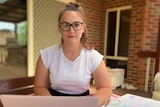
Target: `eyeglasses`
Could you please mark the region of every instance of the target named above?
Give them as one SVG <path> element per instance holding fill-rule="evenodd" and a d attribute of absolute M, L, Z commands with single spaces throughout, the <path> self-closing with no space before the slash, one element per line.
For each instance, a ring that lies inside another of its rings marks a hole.
<path fill-rule="evenodd" d="M 82 28 L 82 24 L 84 23 L 80 22 L 75 22 L 71 24 L 70 24 L 67 22 L 63 22 L 59 24 L 60 28 L 64 31 L 69 31 L 72 25 L 72 28 L 76 31 L 80 30 Z"/>

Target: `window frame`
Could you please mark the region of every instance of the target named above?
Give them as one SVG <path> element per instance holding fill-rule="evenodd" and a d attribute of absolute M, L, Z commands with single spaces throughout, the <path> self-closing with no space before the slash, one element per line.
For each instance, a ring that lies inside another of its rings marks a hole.
<path fill-rule="evenodd" d="M 105 63 L 107 59 L 116 60 L 128 61 L 128 57 L 118 56 L 118 43 L 119 41 L 118 42 L 119 38 L 120 22 L 120 15 L 122 14 L 120 14 L 122 10 L 127 10 L 133 8 L 130 6 L 125 6 L 121 7 L 109 9 L 106 10 L 105 25 L 105 32 L 104 47 L 104 57 Z M 117 12 L 116 23 L 115 39 L 114 56 L 113 54 L 113 56 L 107 55 L 105 54 L 107 54 L 106 50 L 107 52 L 107 45 L 108 31 L 108 22 L 109 12 L 113 12 L 116 11 Z"/>

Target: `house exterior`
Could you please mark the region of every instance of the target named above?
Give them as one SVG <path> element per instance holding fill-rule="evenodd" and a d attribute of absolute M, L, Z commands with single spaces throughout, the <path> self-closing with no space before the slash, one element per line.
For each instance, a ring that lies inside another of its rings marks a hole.
<path fill-rule="evenodd" d="M 87 24 L 88 28 L 89 35 L 89 39 L 93 44 L 96 50 L 97 50 L 102 54 L 106 55 L 105 42 L 106 44 L 106 20 L 107 22 L 106 13 L 107 10 L 115 8 L 130 7 L 130 16 L 129 23 L 130 21 L 128 40 L 128 44 L 125 44 L 128 46 L 127 61 L 126 59 L 127 64 L 126 71 L 125 82 L 135 85 L 140 90 L 152 91 L 153 81 L 154 76 L 155 72 L 155 58 L 150 56 L 142 55 L 146 53 L 143 51 L 151 51 L 156 52 L 157 48 L 157 40 L 159 32 L 158 31 L 159 27 L 160 13 L 160 0 L 76 0 L 81 4 L 85 11 L 88 22 Z M 30 26 L 28 46 L 29 48 L 29 57 L 28 61 L 29 71 L 33 71 L 39 54 L 39 50 L 50 45 L 58 43 L 59 39 L 60 39 L 59 34 L 56 30 L 57 30 L 57 18 L 55 18 L 60 10 L 66 5 L 60 2 L 56 2 L 53 0 L 28 0 L 28 6 L 30 14 L 28 14 L 29 26 Z M 141 55 L 137 54 L 142 51 Z M 28 75 L 34 75 L 32 73 Z"/>
<path fill-rule="evenodd" d="M 157 40 L 159 32 L 158 31 L 159 26 L 160 10 L 160 0 L 91 0 L 76 0 L 81 3 L 82 3 L 85 9 L 85 11 L 89 19 L 88 21 L 89 31 L 93 33 L 90 34 L 90 38 L 97 50 L 98 50 L 102 53 L 104 53 L 104 44 L 106 26 L 105 28 L 106 14 L 107 9 L 122 7 L 129 6 L 131 6 L 130 27 L 129 39 L 128 46 L 128 58 L 127 65 L 125 82 L 128 83 L 135 85 L 138 89 L 142 90 L 151 91 L 152 89 L 153 81 L 155 70 L 155 58 L 150 56 L 141 55 L 137 54 L 142 51 L 151 51 L 155 52 L 157 48 Z M 146 81 L 146 78 L 147 74 L 146 70 L 148 70 L 148 80 Z M 147 85 L 146 86 L 144 85 L 147 81 Z M 148 65 L 150 67 L 147 69 Z"/>

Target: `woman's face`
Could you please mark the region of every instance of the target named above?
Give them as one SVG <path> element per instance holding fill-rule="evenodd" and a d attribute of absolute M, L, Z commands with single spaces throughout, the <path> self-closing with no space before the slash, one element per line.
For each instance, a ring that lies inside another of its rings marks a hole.
<path fill-rule="evenodd" d="M 85 23 L 83 23 L 83 20 L 79 12 L 71 11 L 66 11 L 62 16 L 60 20 L 60 24 L 62 25 L 59 26 L 59 30 L 60 32 L 64 43 L 80 43 L 80 38 L 81 40 L 82 33 L 84 33 L 86 25 L 85 27 Z M 71 28 L 70 29 L 66 31 L 66 28 L 64 31 L 64 29 L 62 29 L 67 27 Z M 69 25 L 73 24 L 72 25 L 72 26 Z M 73 27 L 74 25 L 74 29 Z M 78 31 L 77 29 L 78 27 Z"/>

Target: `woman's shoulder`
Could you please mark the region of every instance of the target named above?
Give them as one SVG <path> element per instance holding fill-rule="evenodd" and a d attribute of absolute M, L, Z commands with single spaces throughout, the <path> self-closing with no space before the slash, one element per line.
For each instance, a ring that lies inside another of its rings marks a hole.
<path fill-rule="evenodd" d="M 99 52 L 95 49 L 90 49 L 90 50 L 85 48 L 84 46 L 83 49 L 83 50 L 89 54 L 91 55 L 100 54 L 102 53 Z"/>
<path fill-rule="evenodd" d="M 44 50 L 50 50 L 59 48 L 59 46 L 57 45 L 54 45 L 44 48 Z"/>
<path fill-rule="evenodd" d="M 54 51 L 61 48 L 60 47 L 59 45 L 53 45 L 42 49 L 42 51 Z"/>
<path fill-rule="evenodd" d="M 59 52 L 60 48 L 60 46 L 58 45 L 54 45 L 50 46 L 40 50 L 40 52 L 46 54 L 50 55 L 51 54 L 52 55 L 56 53 L 57 52 Z"/>
<path fill-rule="evenodd" d="M 53 45 L 51 46 L 50 46 L 40 50 L 40 53 L 43 61 L 46 67 L 49 68 L 54 59 L 58 53 L 60 51 L 57 51 L 61 48 L 57 45 Z"/>

